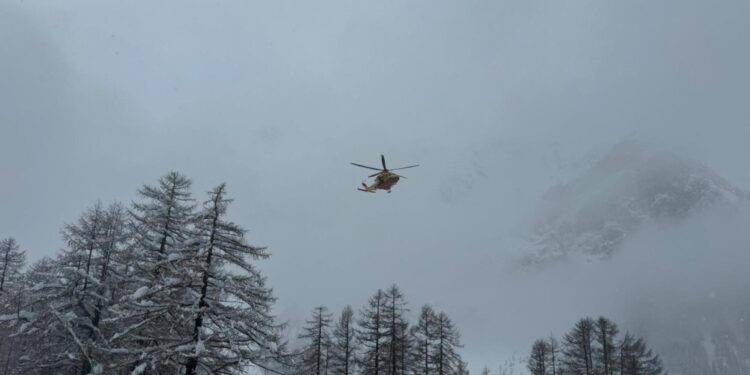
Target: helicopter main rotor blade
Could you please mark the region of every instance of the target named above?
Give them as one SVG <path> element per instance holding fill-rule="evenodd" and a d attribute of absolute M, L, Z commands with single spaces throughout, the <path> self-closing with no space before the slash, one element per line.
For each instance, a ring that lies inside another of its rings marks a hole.
<path fill-rule="evenodd" d="M 420 165 L 416 164 L 418 165 L 414 165 L 403 167 L 392 169 L 391 170 L 391 171 L 405 169 L 410 168 L 417 167 Z"/>
<path fill-rule="evenodd" d="M 384 156 L 385 155 L 381 154 L 381 161 L 383 166 L 383 170 L 387 170 L 386 164 L 385 161 Z"/>
<path fill-rule="evenodd" d="M 382 173 L 382 171 L 377 173 L 376 173 L 368 176 L 368 178 L 374 177 Z"/>
<path fill-rule="evenodd" d="M 382 169 L 378 168 L 372 167 L 359 164 L 355 163 L 349 163 L 351 164 L 360 167 L 368 169 L 376 170 L 380 171 Z"/>

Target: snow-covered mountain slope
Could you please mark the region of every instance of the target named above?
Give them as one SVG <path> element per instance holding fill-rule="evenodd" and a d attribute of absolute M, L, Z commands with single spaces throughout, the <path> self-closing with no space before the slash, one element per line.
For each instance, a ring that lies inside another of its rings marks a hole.
<path fill-rule="evenodd" d="M 627 141 L 618 144 L 607 154 L 594 163 L 586 172 L 564 184 L 553 187 L 547 191 L 537 223 L 529 240 L 530 249 L 526 261 L 530 263 L 538 263 L 578 254 L 593 258 L 606 258 L 616 253 L 625 239 L 649 220 L 658 221 L 680 219 L 720 203 L 736 203 L 747 198 L 748 194 L 736 188 L 702 164 L 667 152 L 655 151 L 640 143 L 633 141 Z"/>
<path fill-rule="evenodd" d="M 645 337 L 655 351 L 660 354 L 669 373 L 681 375 L 750 375 L 750 303 L 746 293 L 750 286 L 750 254 L 747 250 L 750 242 L 750 194 L 734 186 L 701 163 L 669 152 L 659 151 L 640 143 L 629 141 L 616 145 L 577 176 L 548 190 L 525 251 L 524 263 L 556 265 L 539 269 L 541 278 L 563 271 L 582 273 L 575 278 L 589 284 L 575 284 L 577 294 L 591 295 L 586 314 L 596 314 L 596 308 L 620 315 L 621 328 Z"/>

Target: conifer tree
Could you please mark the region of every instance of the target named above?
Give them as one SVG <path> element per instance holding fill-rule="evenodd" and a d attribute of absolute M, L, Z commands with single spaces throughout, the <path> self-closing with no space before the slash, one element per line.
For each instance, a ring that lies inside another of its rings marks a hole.
<path fill-rule="evenodd" d="M 592 345 L 594 338 L 594 320 L 587 317 L 578 321 L 570 332 L 563 337 L 563 351 L 564 357 L 563 361 L 565 373 L 588 375 L 594 374 L 593 362 Z"/>
<path fill-rule="evenodd" d="M 203 211 L 197 216 L 194 241 L 188 245 L 179 258 L 182 269 L 194 275 L 189 279 L 196 280 L 191 295 L 193 304 L 186 305 L 185 314 L 191 317 L 189 324 L 192 332 L 189 341 L 180 347 L 188 353 L 185 368 L 186 375 L 201 373 L 230 373 L 242 371 L 243 366 L 253 365 L 265 367 L 282 347 L 279 334 L 281 326 L 275 324 L 271 309 L 275 299 L 270 288 L 266 287 L 264 278 L 252 261 L 270 257 L 265 248 L 248 245 L 245 239 L 246 230 L 225 218 L 231 199 L 226 198 L 226 184 L 221 184 L 209 193 L 209 199 L 205 202 Z"/>
<path fill-rule="evenodd" d="M 437 340 L 437 330 L 436 321 L 437 317 L 432 307 L 428 305 L 424 305 L 421 310 L 417 324 L 413 327 L 412 332 L 414 339 L 413 360 L 415 368 L 414 373 L 420 375 L 428 375 L 432 374 L 434 370 L 433 366 L 434 350 L 435 343 Z"/>
<path fill-rule="evenodd" d="M 534 342 L 527 363 L 527 367 L 532 375 L 547 375 L 548 372 L 547 365 L 551 354 L 550 345 L 546 340 L 539 339 Z"/>
<path fill-rule="evenodd" d="M 196 266 L 187 264 L 192 258 L 187 255 L 192 248 L 187 247 L 196 236 L 193 228 L 194 206 L 190 192 L 191 180 L 176 172 L 171 172 L 159 179 L 157 187 L 145 185 L 138 192 L 141 201 L 133 203 L 130 213 L 133 245 L 129 250 L 132 256 L 128 274 L 130 295 L 121 299 L 118 309 L 122 314 L 119 319 L 123 327 L 112 344 L 119 347 L 118 352 L 126 352 L 128 357 L 118 361 L 128 370 L 151 371 L 158 373 L 175 373 L 184 366 L 186 349 L 193 338 L 195 317 L 182 307 L 187 304 L 191 306 L 195 299 L 195 294 L 191 287 L 198 284 Z"/>
<path fill-rule="evenodd" d="M 379 289 L 369 300 L 367 306 L 360 312 L 360 318 L 358 322 L 359 328 L 357 335 L 358 342 L 361 349 L 358 361 L 359 367 L 362 375 L 378 375 L 386 371 L 384 360 L 387 356 L 384 345 L 385 339 L 383 316 L 386 302 L 385 293 Z"/>
<path fill-rule="evenodd" d="M 663 373 L 663 366 L 661 360 L 658 355 L 654 354 L 652 350 L 648 348 L 642 338 L 635 338 L 627 332 L 619 347 L 620 375 L 659 375 Z"/>
<path fill-rule="evenodd" d="M 459 360 L 458 367 L 456 373 L 456 375 L 469 375 L 470 373 L 468 367 L 468 363 L 462 360 Z"/>
<path fill-rule="evenodd" d="M 325 374 L 326 361 L 328 356 L 327 351 L 330 341 L 328 330 L 332 321 L 331 316 L 327 311 L 327 307 L 319 306 L 313 310 L 312 318 L 306 321 L 307 325 L 304 329 L 304 333 L 299 336 L 299 338 L 308 339 L 308 344 L 304 350 L 302 356 L 302 362 L 299 371 L 299 375 L 321 375 Z"/>
<path fill-rule="evenodd" d="M 4 239 L 0 240 L 0 295 L 4 294 L 8 289 L 12 289 L 15 287 L 22 272 L 22 269 L 25 264 L 25 252 L 20 250 L 20 248 L 16 241 L 12 236 Z"/>
<path fill-rule="evenodd" d="M 346 306 L 343 310 L 334 330 L 332 346 L 333 352 L 333 373 L 337 375 L 350 375 L 354 374 L 355 368 L 355 362 L 357 349 L 356 340 L 356 333 L 354 323 L 353 311 L 350 306 Z"/>
<path fill-rule="evenodd" d="M 25 252 L 21 250 L 14 238 L 8 237 L 0 241 L 0 338 L 0 369 L 5 373 L 16 367 L 16 357 L 20 352 L 17 338 L 11 336 L 14 332 L 14 323 L 18 317 L 13 315 L 18 313 L 20 309 L 23 290 L 23 275 L 22 270 L 25 264 Z"/>
<path fill-rule="evenodd" d="M 410 342 L 408 335 L 408 324 L 404 315 L 407 311 L 405 297 L 398 287 L 394 284 L 386 290 L 385 295 L 383 313 L 384 348 L 387 353 L 384 364 L 386 369 L 386 374 L 393 375 L 403 375 L 407 370 L 407 361 L 406 354 L 409 350 Z"/>
<path fill-rule="evenodd" d="M 549 346 L 550 359 L 548 367 L 551 371 L 551 375 L 557 375 L 561 373 L 559 367 L 559 359 L 558 354 L 560 350 L 558 342 L 556 338 L 551 335 L 548 340 Z"/>
<path fill-rule="evenodd" d="M 461 347 L 459 334 L 450 318 L 444 312 L 440 312 L 436 317 L 435 323 L 436 327 L 436 347 L 433 355 L 434 361 L 434 367 L 437 375 L 444 375 L 453 374 L 457 369 L 461 359 L 456 350 Z"/>
<path fill-rule="evenodd" d="M 99 202 L 82 214 L 76 223 L 66 225 L 62 232 L 66 247 L 53 262 L 53 270 L 36 275 L 45 280 L 31 288 L 30 304 L 24 307 L 25 311 L 33 311 L 32 317 L 19 332 L 32 342 L 42 329 L 50 339 L 40 341 L 31 349 L 44 352 L 38 356 L 27 356 L 22 365 L 28 368 L 55 368 L 62 372 L 85 375 L 95 370 L 100 371 L 108 356 L 102 346 L 112 332 L 100 325 L 102 316 L 111 303 L 110 292 L 117 288 L 109 278 L 112 256 L 121 249 L 124 228 L 122 208 L 116 204 L 105 210 Z M 32 272 L 39 272 L 37 267 Z"/>
<path fill-rule="evenodd" d="M 594 336 L 597 346 L 594 350 L 594 357 L 596 365 L 596 373 L 604 375 L 611 375 L 615 371 L 617 356 L 616 351 L 615 338 L 619 331 L 616 324 L 604 317 L 601 317 L 596 320 L 594 327 Z"/>

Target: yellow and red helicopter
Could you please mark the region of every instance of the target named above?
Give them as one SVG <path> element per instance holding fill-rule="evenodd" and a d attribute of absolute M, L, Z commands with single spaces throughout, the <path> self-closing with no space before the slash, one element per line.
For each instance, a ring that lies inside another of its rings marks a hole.
<path fill-rule="evenodd" d="M 392 171 L 416 167 L 420 165 L 417 164 L 393 169 L 389 170 L 386 165 L 384 156 L 381 153 L 381 162 L 383 167 L 382 169 L 354 163 L 350 163 L 353 165 L 364 168 L 378 171 L 378 172 L 367 177 L 376 177 L 372 184 L 368 186 L 365 182 L 362 182 L 362 188 L 357 189 L 364 192 L 376 193 L 374 192 L 379 189 L 388 191 L 389 194 L 393 186 L 398 182 L 400 178 L 407 178 L 405 177 L 392 172 Z"/>

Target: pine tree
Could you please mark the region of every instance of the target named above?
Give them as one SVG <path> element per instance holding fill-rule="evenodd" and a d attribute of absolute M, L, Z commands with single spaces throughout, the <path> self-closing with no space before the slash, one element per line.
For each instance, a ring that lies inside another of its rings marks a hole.
<path fill-rule="evenodd" d="M 329 345 L 330 339 L 328 332 L 331 322 L 331 315 L 327 312 L 327 308 L 323 306 L 318 306 L 313 311 L 312 318 L 306 321 L 307 325 L 304 329 L 304 333 L 299 336 L 299 338 L 308 339 L 308 344 L 304 350 L 302 356 L 302 362 L 298 373 L 301 375 L 323 375 L 325 372 L 326 360 L 328 356 L 326 352 Z"/>
<path fill-rule="evenodd" d="M 238 371 L 248 364 L 265 367 L 269 359 L 282 349 L 279 335 L 281 326 L 275 324 L 271 310 L 274 299 L 271 289 L 265 286 L 265 279 L 250 261 L 269 258 L 265 248 L 248 245 L 245 239 L 246 230 L 225 218 L 230 199 L 225 198 L 225 185 L 221 184 L 209 193 L 209 198 L 204 204 L 204 210 L 199 214 L 195 224 L 196 240 L 184 249 L 180 263 L 184 272 L 193 272 L 192 280 L 196 280 L 191 292 L 192 304 L 187 304 L 184 313 L 190 316 L 191 337 L 180 349 L 189 353 L 185 366 L 185 374 L 190 375 L 200 372 L 223 373 Z"/>
<path fill-rule="evenodd" d="M 597 346 L 594 351 L 594 357 L 596 366 L 596 373 L 604 375 L 612 375 L 616 367 L 616 362 L 617 358 L 616 351 L 616 347 L 614 343 L 615 338 L 619 331 L 616 324 L 604 317 L 601 317 L 596 320 L 594 327 L 594 336 Z"/>
<path fill-rule="evenodd" d="M 491 375 L 491 373 L 490 369 L 486 366 L 482 369 L 481 374 L 482 375 Z"/>
<path fill-rule="evenodd" d="M 424 305 L 421 310 L 417 324 L 413 327 L 412 332 L 414 339 L 413 361 L 415 365 L 414 373 L 421 375 L 430 375 L 434 371 L 432 359 L 434 356 L 434 347 L 437 340 L 436 321 L 437 317 L 432 307 L 428 305 Z"/>
<path fill-rule="evenodd" d="M 359 327 L 357 334 L 358 341 L 361 351 L 358 363 L 362 375 L 377 375 L 387 372 L 383 361 L 387 354 L 383 345 L 385 340 L 383 312 L 385 307 L 385 294 L 382 290 L 378 290 L 369 300 L 367 306 L 361 311 L 358 323 Z"/>
<path fill-rule="evenodd" d="M 456 350 L 461 347 L 460 340 L 460 336 L 452 321 L 445 312 L 440 312 L 437 316 L 435 321 L 436 329 L 436 338 L 437 344 L 433 356 L 434 366 L 437 375 L 445 375 L 452 374 L 457 370 L 460 357 Z"/>
<path fill-rule="evenodd" d="M 539 339 L 534 342 L 527 363 L 527 367 L 532 375 L 547 375 L 548 371 L 547 366 L 551 353 L 550 344 L 545 340 Z"/>
<path fill-rule="evenodd" d="M 350 306 L 346 306 L 343 310 L 335 328 L 333 334 L 333 340 L 332 344 L 333 354 L 333 373 L 337 375 L 353 375 L 355 370 L 356 348 L 356 332 L 354 326 L 353 310 Z"/>
<path fill-rule="evenodd" d="M 25 251 L 21 251 L 19 246 L 13 237 L 9 237 L 4 239 L 0 240 L 0 295 L 4 293 L 8 289 L 13 289 L 22 272 L 22 269 L 25 264 Z"/>
<path fill-rule="evenodd" d="M 563 337 L 563 356 L 564 373 L 569 374 L 592 375 L 594 370 L 593 366 L 592 343 L 594 339 L 594 321 L 590 318 L 583 318 L 577 322 L 572 330 Z"/>

